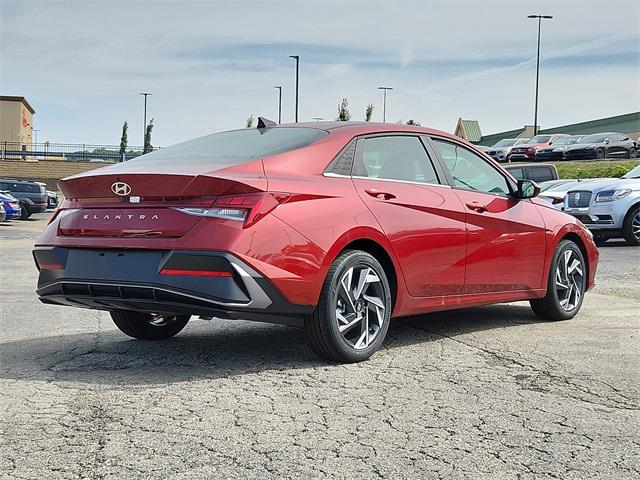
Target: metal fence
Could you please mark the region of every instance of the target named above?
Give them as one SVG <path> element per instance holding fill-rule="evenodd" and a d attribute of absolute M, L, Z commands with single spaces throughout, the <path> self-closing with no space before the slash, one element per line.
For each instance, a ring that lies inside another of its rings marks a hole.
<path fill-rule="evenodd" d="M 114 163 L 129 160 L 143 154 L 143 147 L 139 146 L 134 146 L 128 147 L 124 155 L 120 155 L 120 147 L 116 145 L 67 144 L 53 143 L 46 142 L 42 143 L 25 144 L 8 142 L 2 142 L 0 145 L 0 160 L 57 160 L 103 162 Z"/>

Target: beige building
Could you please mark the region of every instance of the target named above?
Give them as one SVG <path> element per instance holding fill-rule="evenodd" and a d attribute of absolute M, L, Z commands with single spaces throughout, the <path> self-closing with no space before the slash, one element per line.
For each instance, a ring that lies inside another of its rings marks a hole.
<path fill-rule="evenodd" d="M 7 142 L 25 144 L 31 144 L 32 140 L 33 120 L 33 115 L 35 111 L 29 104 L 24 97 L 16 96 L 0 96 L 0 143 Z"/>

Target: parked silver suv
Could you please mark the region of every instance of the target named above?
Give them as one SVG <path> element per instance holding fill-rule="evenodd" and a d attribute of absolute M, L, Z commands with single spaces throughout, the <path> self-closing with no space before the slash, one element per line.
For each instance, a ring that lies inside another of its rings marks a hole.
<path fill-rule="evenodd" d="M 640 164 L 621 178 L 608 178 L 582 182 L 566 194 L 564 201 L 564 211 L 576 217 L 592 231 L 596 244 L 603 245 L 609 238 L 622 236 L 629 244 L 640 245 Z"/>

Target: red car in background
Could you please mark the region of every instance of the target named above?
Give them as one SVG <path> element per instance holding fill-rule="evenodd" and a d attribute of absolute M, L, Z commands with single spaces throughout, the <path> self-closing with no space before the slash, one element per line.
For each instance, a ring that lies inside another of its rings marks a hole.
<path fill-rule="evenodd" d="M 556 134 L 554 135 L 537 135 L 530 139 L 527 143 L 513 147 L 507 158 L 508 161 L 535 161 L 538 149 L 546 148 L 554 144 L 558 138 L 567 137 L 570 135 L 562 134 Z"/>
<path fill-rule="evenodd" d="M 585 291 L 594 285 L 598 253 L 590 233 L 579 221 L 536 198 L 540 188 L 529 180 L 516 181 L 495 162 L 464 140 L 440 131 L 404 125 L 361 123 L 306 123 L 278 125 L 260 118 L 257 129 L 244 129 L 210 135 L 144 155 L 133 160 L 67 178 L 58 183 L 65 199 L 33 249 L 39 272 L 37 294 L 44 303 L 109 311 L 117 327 L 138 339 L 166 339 L 182 331 L 191 316 L 250 319 L 303 327 L 308 344 L 318 355 L 335 361 L 352 362 L 365 360 L 382 345 L 391 317 L 496 303 L 529 300 L 536 315 L 548 320 L 571 319 L 580 309 Z"/>

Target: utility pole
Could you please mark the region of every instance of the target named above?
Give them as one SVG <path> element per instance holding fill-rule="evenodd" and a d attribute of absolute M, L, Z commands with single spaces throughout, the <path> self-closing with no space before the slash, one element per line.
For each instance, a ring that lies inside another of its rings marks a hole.
<path fill-rule="evenodd" d="M 386 121 L 386 107 L 387 91 L 390 90 L 394 90 L 392 89 L 394 88 L 390 87 L 381 86 L 377 88 L 380 90 L 383 90 L 384 94 L 383 95 L 383 123 L 387 122 Z"/>
<path fill-rule="evenodd" d="M 295 59 L 296 65 L 296 71 L 295 92 L 295 123 L 298 123 L 299 101 L 299 55 L 291 55 L 288 57 Z"/>
<path fill-rule="evenodd" d="M 147 115 L 147 97 L 153 94 L 145 92 L 143 92 L 139 94 L 144 96 L 144 115 L 143 136 L 143 146 L 144 144 L 144 139 L 146 134 L 146 130 L 147 120 L 146 121 Z"/>
<path fill-rule="evenodd" d="M 278 104 L 278 124 L 281 124 L 281 120 L 282 102 L 282 86 L 276 86 L 273 88 L 278 89 L 279 93 Z"/>
<path fill-rule="evenodd" d="M 526 18 L 533 19 L 538 19 L 537 51 L 536 70 L 535 98 L 534 117 L 534 137 L 538 132 L 538 103 L 539 81 L 540 52 L 541 24 L 541 19 L 552 19 L 554 16 L 546 15 L 530 15 Z"/>

